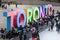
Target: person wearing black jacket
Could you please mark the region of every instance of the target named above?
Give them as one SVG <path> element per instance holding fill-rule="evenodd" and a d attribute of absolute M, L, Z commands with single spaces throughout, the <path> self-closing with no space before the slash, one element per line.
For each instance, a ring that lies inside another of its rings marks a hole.
<path fill-rule="evenodd" d="M 60 22 L 57 22 L 56 26 L 57 28 L 58 33 L 60 29 Z"/>
<path fill-rule="evenodd" d="M 12 34 L 12 30 L 11 30 L 7 33 L 7 38 L 8 36 L 9 40 L 13 37 Z"/>
<path fill-rule="evenodd" d="M 20 24 L 19 31 L 20 29 L 19 36 L 20 40 L 22 40 L 23 30 L 22 24 L 21 26 Z"/>
<path fill-rule="evenodd" d="M 4 32 L 3 28 L 2 27 L 0 31 L 1 32 L 1 36 L 3 39 L 4 34 L 3 36 Z"/>
<path fill-rule="evenodd" d="M 35 21 L 33 21 L 32 26 L 36 28 L 38 31 L 38 23 Z"/>

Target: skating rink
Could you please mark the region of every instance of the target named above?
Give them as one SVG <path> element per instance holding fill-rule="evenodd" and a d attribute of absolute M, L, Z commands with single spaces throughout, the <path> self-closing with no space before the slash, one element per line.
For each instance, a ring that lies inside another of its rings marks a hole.
<path fill-rule="evenodd" d="M 55 30 L 51 31 L 46 30 L 44 31 L 38 34 L 40 34 L 40 40 L 60 40 L 60 33 L 57 33 Z"/>
<path fill-rule="evenodd" d="M 52 31 L 48 31 L 48 29 L 47 29 L 40 33 L 39 34 L 40 38 L 39 36 L 40 40 L 60 40 L 60 33 L 57 32 L 55 27 L 54 26 L 53 31 L 51 30 Z M 32 40 L 31 37 L 30 40 Z"/>

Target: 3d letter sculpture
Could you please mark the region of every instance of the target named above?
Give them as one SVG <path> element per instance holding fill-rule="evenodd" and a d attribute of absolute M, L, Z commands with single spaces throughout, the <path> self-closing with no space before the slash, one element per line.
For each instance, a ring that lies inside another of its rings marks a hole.
<path fill-rule="evenodd" d="M 49 16 L 53 15 L 52 14 L 52 9 L 53 11 L 52 5 L 43 5 L 41 6 L 29 8 L 27 9 L 28 8 L 24 9 L 20 9 L 13 11 L 8 11 L 10 12 L 7 11 L 3 12 L 3 16 L 7 17 L 7 29 L 8 31 L 12 29 L 14 27 L 20 27 L 21 24 L 22 26 L 23 27 L 30 22 L 32 22 L 34 20 L 41 18 L 46 18 L 44 17 L 48 15 Z"/>

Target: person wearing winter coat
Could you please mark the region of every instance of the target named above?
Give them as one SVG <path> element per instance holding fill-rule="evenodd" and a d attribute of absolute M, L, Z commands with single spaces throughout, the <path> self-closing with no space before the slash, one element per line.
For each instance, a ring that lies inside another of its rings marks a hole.
<path fill-rule="evenodd" d="M 56 26 L 57 28 L 58 33 L 60 29 L 60 22 L 57 22 Z"/>

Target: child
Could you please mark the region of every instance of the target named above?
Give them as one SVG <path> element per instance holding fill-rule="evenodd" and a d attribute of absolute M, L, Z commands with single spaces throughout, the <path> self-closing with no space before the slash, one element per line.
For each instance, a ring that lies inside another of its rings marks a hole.
<path fill-rule="evenodd" d="M 39 36 L 38 37 L 38 32 L 36 28 L 34 26 L 31 30 L 32 32 L 32 40 L 34 39 L 38 40 L 37 36 L 38 38 Z"/>

